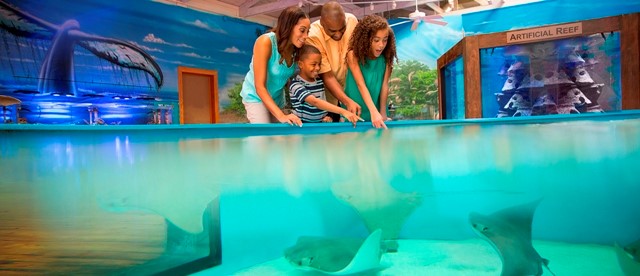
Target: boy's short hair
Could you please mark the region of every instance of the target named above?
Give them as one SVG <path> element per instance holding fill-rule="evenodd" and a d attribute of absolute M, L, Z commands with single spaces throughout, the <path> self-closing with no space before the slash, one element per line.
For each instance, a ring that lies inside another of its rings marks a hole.
<path fill-rule="evenodd" d="M 321 54 L 319 50 L 314 46 L 306 44 L 305 43 L 300 49 L 298 53 L 298 60 L 302 60 L 306 58 L 306 56 L 310 55 L 311 54 Z"/>

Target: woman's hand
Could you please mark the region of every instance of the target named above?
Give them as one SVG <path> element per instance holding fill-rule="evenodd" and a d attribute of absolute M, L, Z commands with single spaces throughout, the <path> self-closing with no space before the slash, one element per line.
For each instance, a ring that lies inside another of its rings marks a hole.
<path fill-rule="evenodd" d="M 371 115 L 371 119 L 373 127 L 378 128 L 382 128 L 387 129 L 387 128 L 384 122 L 386 118 L 382 118 L 384 117 L 377 111 L 373 111 L 372 109 Z"/>
<path fill-rule="evenodd" d="M 291 125 L 295 125 L 301 127 L 302 127 L 302 121 L 297 116 L 293 114 L 289 114 L 285 115 L 283 113 L 283 116 L 280 116 L 277 118 L 279 122 L 284 123 Z"/>

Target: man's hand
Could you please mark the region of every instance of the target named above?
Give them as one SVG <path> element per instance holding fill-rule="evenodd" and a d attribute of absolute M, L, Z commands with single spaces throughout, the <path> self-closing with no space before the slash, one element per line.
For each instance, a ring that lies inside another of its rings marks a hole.
<path fill-rule="evenodd" d="M 345 104 L 348 111 L 355 114 L 355 115 L 360 116 L 361 114 L 361 106 L 354 101 L 350 99 L 348 101 L 343 104 Z"/>

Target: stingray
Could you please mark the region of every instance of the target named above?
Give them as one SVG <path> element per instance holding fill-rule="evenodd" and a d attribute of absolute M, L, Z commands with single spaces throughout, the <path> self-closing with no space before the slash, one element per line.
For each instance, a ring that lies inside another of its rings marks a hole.
<path fill-rule="evenodd" d="M 640 239 L 636 241 L 632 243 L 631 243 L 624 247 L 624 251 L 631 255 L 636 262 L 640 262 Z"/>
<path fill-rule="evenodd" d="M 332 275 L 344 275 L 353 274 L 378 269 L 380 266 L 381 250 L 380 246 L 382 230 L 378 229 L 369 235 L 363 242 L 362 239 L 315 237 L 300 237 L 295 245 L 289 248 L 285 252 L 285 258 L 293 265 L 298 268 L 303 270 L 314 271 Z"/>
<path fill-rule="evenodd" d="M 364 172 L 345 182 L 335 184 L 330 188 L 335 196 L 349 205 L 354 208 L 363 221 L 368 230 L 372 232 L 377 229 L 382 229 L 383 234 L 382 239 L 387 241 L 385 244 L 385 251 L 390 252 L 397 251 L 397 244 L 395 241 L 399 236 L 401 230 L 406 220 L 422 202 L 422 196 L 414 192 L 410 193 L 400 192 L 396 190 L 386 181 L 374 173 Z"/>
<path fill-rule="evenodd" d="M 618 260 L 620 266 L 625 275 L 640 275 L 640 240 L 639 240 L 624 247 L 620 247 L 616 242 L 615 246 L 615 250 Z"/>
<path fill-rule="evenodd" d="M 536 201 L 503 209 L 487 216 L 473 212 L 469 214 L 469 220 L 476 233 L 482 237 L 487 239 L 500 256 L 502 263 L 502 271 L 501 275 L 506 276 L 537 275 L 542 275 L 543 271 L 542 264 L 548 269 L 549 261 L 541 257 L 535 249 L 532 244 L 531 230 L 533 217 L 535 210 L 541 200 Z"/>

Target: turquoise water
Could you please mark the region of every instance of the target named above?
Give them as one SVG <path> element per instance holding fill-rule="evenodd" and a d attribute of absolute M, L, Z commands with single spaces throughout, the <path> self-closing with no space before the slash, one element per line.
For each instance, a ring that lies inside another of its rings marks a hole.
<path fill-rule="evenodd" d="M 636 174 L 640 160 L 640 112 L 629 112 L 576 116 L 547 116 L 535 119 L 494 119 L 429 122 L 392 122 L 388 131 L 371 130 L 363 125 L 355 129 L 347 125 L 309 125 L 304 127 L 231 125 L 180 127 L 136 127 L 118 126 L 75 128 L 29 125 L 0 126 L 0 191 L 22 191 L 19 195 L 33 200 L 20 203 L 40 211 L 30 213 L 26 219 L 65 221 L 68 228 L 81 227 L 88 208 L 96 221 L 88 233 L 108 227 L 109 221 L 100 221 L 101 216 L 120 218 L 142 213 L 191 238 L 191 242 L 176 241 L 183 251 L 173 249 L 158 253 L 160 257 L 196 259 L 209 253 L 200 238 L 206 227 L 201 216 L 212 199 L 220 197 L 220 219 L 223 266 L 213 274 L 223 275 L 279 257 L 302 235 L 364 237 L 369 233 L 366 224 L 381 226 L 390 239 L 459 241 L 477 237 L 467 219 L 471 212 L 488 214 L 506 207 L 541 199 L 533 220 L 533 239 L 571 244 L 627 244 L 640 238 L 640 177 Z M 1 205 L 0 218 L 11 223 L 19 208 Z M 131 229 L 141 228 L 140 221 L 130 220 L 124 223 Z M 92 251 L 90 243 L 81 252 Z M 42 231 L 60 231 L 43 227 Z M 161 237 L 159 247 L 166 246 Z"/>

